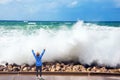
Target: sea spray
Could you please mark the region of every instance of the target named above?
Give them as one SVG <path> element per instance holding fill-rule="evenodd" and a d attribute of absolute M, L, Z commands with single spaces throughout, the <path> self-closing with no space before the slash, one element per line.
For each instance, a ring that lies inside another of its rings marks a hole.
<path fill-rule="evenodd" d="M 107 26 L 102 26 L 91 23 L 84 23 L 83 21 L 79 21 L 70 27 L 67 25 L 54 25 L 52 26 L 59 27 L 58 29 L 50 28 L 43 28 L 45 27 L 38 28 L 34 28 L 36 25 L 25 25 L 26 28 L 23 27 L 25 26 L 22 26 L 18 28 L 18 26 L 14 26 L 14 28 L 10 29 L 6 28 L 6 26 L 0 28 L 0 64 L 3 64 L 7 62 L 10 63 L 14 63 L 21 64 L 25 63 L 30 64 L 34 64 L 35 60 L 31 52 L 32 49 L 34 49 L 36 53 L 37 51 L 41 52 L 45 47 L 46 49 L 46 51 L 43 57 L 43 61 L 48 61 L 46 62 L 55 61 L 78 61 L 84 64 L 90 64 L 95 61 L 100 65 L 106 65 L 114 67 L 120 64 L 120 27 L 114 27 L 116 26 L 111 27 Z M 38 27 L 43 25 L 38 25 L 36 26 Z M 49 25 L 45 25 L 48 27 L 49 27 Z"/>

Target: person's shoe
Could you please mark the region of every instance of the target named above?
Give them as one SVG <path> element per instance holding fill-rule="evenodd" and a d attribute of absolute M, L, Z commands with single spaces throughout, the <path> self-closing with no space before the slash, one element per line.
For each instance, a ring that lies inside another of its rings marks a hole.
<path fill-rule="evenodd" d="M 42 79 L 41 75 L 40 77 L 39 75 L 39 79 Z"/>
<path fill-rule="evenodd" d="M 40 80 L 45 80 L 41 77 L 39 77 Z"/>
<path fill-rule="evenodd" d="M 39 80 L 39 78 L 40 77 L 36 76 L 36 80 Z"/>

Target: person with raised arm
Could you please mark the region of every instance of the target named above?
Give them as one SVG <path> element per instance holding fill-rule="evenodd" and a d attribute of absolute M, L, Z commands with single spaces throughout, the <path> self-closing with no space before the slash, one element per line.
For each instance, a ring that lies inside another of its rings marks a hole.
<path fill-rule="evenodd" d="M 42 76 L 42 56 L 44 55 L 45 51 L 45 49 L 44 48 L 42 52 L 41 53 L 41 54 L 38 52 L 35 53 L 33 49 L 32 52 L 35 58 L 36 62 L 36 72 L 37 70 L 36 75 L 38 79 L 38 74 L 39 74 L 41 78 Z M 39 71 L 40 69 L 40 73 Z"/>

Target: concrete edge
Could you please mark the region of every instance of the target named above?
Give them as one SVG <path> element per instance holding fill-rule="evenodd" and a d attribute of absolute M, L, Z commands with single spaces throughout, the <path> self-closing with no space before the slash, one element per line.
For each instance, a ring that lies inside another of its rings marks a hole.
<path fill-rule="evenodd" d="M 43 72 L 43 75 L 63 75 L 64 76 L 69 75 L 82 76 L 86 75 L 85 76 L 87 75 L 90 76 L 102 76 L 100 75 L 105 76 L 120 76 L 120 73 L 105 73 L 99 72 L 101 73 L 97 72 Z M 35 72 L 0 72 L 0 75 L 11 75 L 15 74 L 28 75 L 34 75 L 37 73 Z"/>

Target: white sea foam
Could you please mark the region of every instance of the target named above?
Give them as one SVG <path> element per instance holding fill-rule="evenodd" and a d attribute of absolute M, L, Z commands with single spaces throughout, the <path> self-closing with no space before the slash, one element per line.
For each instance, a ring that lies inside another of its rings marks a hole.
<path fill-rule="evenodd" d="M 34 48 L 35 52 L 37 51 L 41 52 L 43 48 L 46 48 L 46 51 L 43 57 L 43 61 L 53 61 L 57 60 L 62 61 L 77 60 L 85 64 L 90 64 L 94 61 L 97 61 L 100 65 L 104 64 L 106 65 L 115 66 L 120 63 L 120 28 L 110 27 L 104 26 L 100 26 L 93 24 L 89 24 L 79 21 L 74 25 L 73 25 L 72 29 L 69 29 L 64 26 L 60 29 L 59 30 L 41 29 L 36 30 L 35 32 L 29 35 L 27 35 L 26 36 L 25 31 L 19 30 L 9 30 L 7 31 L 3 29 L 0 29 L 0 64 L 4 64 L 5 62 L 12 63 L 22 64 L 25 63 L 32 64 L 36 61 L 35 60 L 31 52 L 32 48 L 33 50 Z"/>

